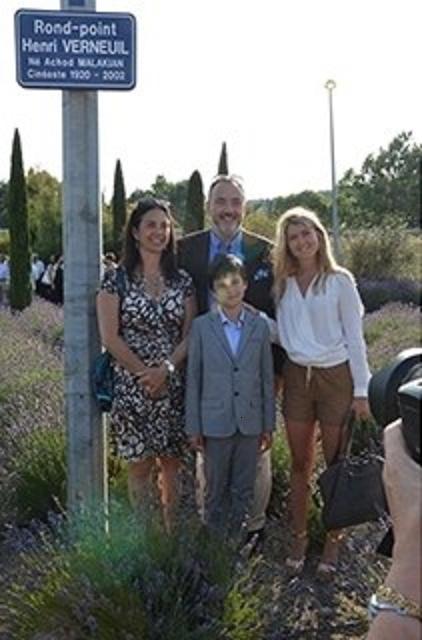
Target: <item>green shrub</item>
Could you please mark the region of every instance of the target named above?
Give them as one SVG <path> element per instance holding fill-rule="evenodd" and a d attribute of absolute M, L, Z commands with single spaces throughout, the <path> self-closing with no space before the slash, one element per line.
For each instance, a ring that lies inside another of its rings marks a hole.
<path fill-rule="evenodd" d="M 8 229 L 0 229 L 0 253 L 4 254 L 9 255 L 10 251 L 10 240 L 9 233 Z"/>
<path fill-rule="evenodd" d="M 272 490 L 269 508 L 269 512 L 278 516 L 282 513 L 286 505 L 286 500 L 289 487 L 290 461 L 290 453 L 286 437 L 284 426 L 281 430 L 277 430 L 274 436 L 271 452 L 272 466 Z"/>
<path fill-rule="evenodd" d="M 21 524 L 34 519 L 45 519 L 49 511 L 64 508 L 66 497 L 66 471 L 65 438 L 63 430 L 48 428 L 42 428 L 13 438 L 9 445 L 8 450 L 14 454 L 9 464 L 9 472 L 11 476 L 9 503 L 16 515 L 17 522 Z"/>
<path fill-rule="evenodd" d="M 409 263 L 414 263 L 413 247 L 408 234 L 403 224 L 398 223 L 391 223 L 380 228 L 368 228 L 354 231 L 345 236 L 343 244 L 345 256 L 345 266 L 350 269 L 356 278 L 368 278 L 373 279 L 406 276 Z"/>
<path fill-rule="evenodd" d="M 103 516 L 84 513 L 62 530 L 51 540 L 44 534 L 38 547 L 22 554 L 15 580 L 0 597 L 0 624 L 14 639 L 32 640 L 38 635 L 49 634 L 57 640 L 84 639 L 113 640 L 120 638 L 146 640 L 257 640 L 262 639 L 259 592 L 250 593 L 250 574 L 230 549 L 208 535 L 196 525 L 185 521 L 179 530 L 168 536 L 155 518 L 139 519 L 121 505 L 112 503 L 107 534 L 104 530 Z"/>

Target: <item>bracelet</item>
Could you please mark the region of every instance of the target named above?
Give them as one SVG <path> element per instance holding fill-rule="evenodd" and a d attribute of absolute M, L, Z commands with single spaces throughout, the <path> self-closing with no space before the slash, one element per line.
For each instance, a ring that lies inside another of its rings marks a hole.
<path fill-rule="evenodd" d="M 400 609 L 401 614 L 416 618 L 421 621 L 422 619 L 422 606 L 389 586 L 382 585 L 377 591 L 376 594 L 377 598 Z"/>
<path fill-rule="evenodd" d="M 168 359 L 164 359 L 163 363 L 167 369 L 167 371 L 170 375 L 174 374 L 176 369 L 174 364 Z"/>

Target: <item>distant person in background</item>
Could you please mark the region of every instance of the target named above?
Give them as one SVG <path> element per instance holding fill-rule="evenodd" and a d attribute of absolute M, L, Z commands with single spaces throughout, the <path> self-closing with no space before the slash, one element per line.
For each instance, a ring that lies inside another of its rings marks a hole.
<path fill-rule="evenodd" d="M 33 254 L 31 266 L 31 278 L 34 291 L 40 296 L 40 291 L 41 279 L 43 274 L 45 270 L 45 266 L 43 262 L 37 254 Z"/>
<path fill-rule="evenodd" d="M 111 251 L 104 254 L 102 263 L 103 273 L 106 273 L 108 270 L 117 268 L 118 264 L 116 255 L 112 252 Z"/>
<path fill-rule="evenodd" d="M 383 584 L 371 599 L 369 610 L 373 620 L 367 640 L 420 640 L 422 636 L 422 533 L 421 529 L 422 517 L 422 467 L 408 455 L 402 433 L 400 419 L 387 427 L 384 432 L 385 460 L 383 478 L 392 520 L 395 540 L 393 550 L 391 567 Z"/>
<path fill-rule="evenodd" d="M 56 263 L 59 256 L 52 255 L 47 265 L 41 278 L 40 287 L 40 295 L 47 300 L 52 301 L 53 295 L 53 286 L 55 274 L 56 267 Z"/>
<path fill-rule="evenodd" d="M 8 293 L 10 277 L 10 271 L 8 261 L 4 253 L 0 253 L 0 306 L 6 306 L 7 304 Z"/>
<path fill-rule="evenodd" d="M 212 222 L 211 229 L 192 233 L 180 239 L 178 243 L 178 254 L 179 266 L 185 269 L 192 276 L 196 291 L 199 313 L 202 314 L 215 307 L 215 299 L 209 287 L 208 276 L 209 266 L 217 255 L 230 253 L 241 259 L 245 266 L 248 285 L 245 294 L 245 302 L 274 316 L 274 308 L 271 292 L 273 282 L 270 255 L 272 244 L 267 240 L 242 228 L 242 224 L 246 211 L 246 199 L 241 179 L 235 176 L 219 175 L 214 178 L 209 189 L 208 198 L 208 207 Z M 271 492 L 271 454 L 268 450 L 261 453 L 258 461 L 254 500 L 251 510 L 248 524 L 250 538 L 260 543 L 263 538 L 266 512 Z M 199 453 L 198 458 L 197 473 L 199 489 L 198 494 L 200 509 L 203 505 L 204 475 L 202 457 Z M 273 350 L 275 372 L 276 376 L 280 376 L 284 357 L 281 349 Z"/>
<path fill-rule="evenodd" d="M 56 259 L 54 274 L 52 292 L 52 301 L 56 304 L 63 305 L 64 299 L 64 261 L 63 256 L 57 254 Z"/>

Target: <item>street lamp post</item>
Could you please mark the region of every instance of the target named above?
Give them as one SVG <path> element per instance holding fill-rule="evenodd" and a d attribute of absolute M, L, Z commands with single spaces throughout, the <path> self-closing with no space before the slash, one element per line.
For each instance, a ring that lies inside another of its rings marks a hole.
<path fill-rule="evenodd" d="M 340 246 L 340 238 L 338 214 L 337 201 L 337 187 L 335 165 L 335 154 L 334 131 L 333 104 L 333 91 L 336 87 L 335 80 L 329 79 L 324 85 L 328 92 L 329 100 L 329 113 L 330 135 L 330 155 L 331 159 L 332 207 L 332 227 L 334 252 L 337 259 L 339 259 L 341 251 Z"/>

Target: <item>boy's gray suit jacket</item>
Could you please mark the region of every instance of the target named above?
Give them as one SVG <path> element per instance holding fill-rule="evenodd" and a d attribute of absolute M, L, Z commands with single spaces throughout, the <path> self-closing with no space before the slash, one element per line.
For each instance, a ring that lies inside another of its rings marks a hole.
<path fill-rule="evenodd" d="M 266 321 L 246 309 L 245 320 L 237 353 L 233 356 L 218 312 L 210 312 L 195 319 L 193 323 L 189 343 L 186 396 L 186 432 L 190 435 L 201 435 L 211 437 L 228 437 L 238 431 L 246 435 L 258 435 L 264 431 L 273 431 L 275 424 L 275 406 L 273 376 L 273 365 L 269 334 Z"/>

